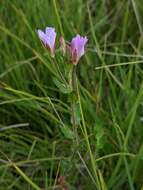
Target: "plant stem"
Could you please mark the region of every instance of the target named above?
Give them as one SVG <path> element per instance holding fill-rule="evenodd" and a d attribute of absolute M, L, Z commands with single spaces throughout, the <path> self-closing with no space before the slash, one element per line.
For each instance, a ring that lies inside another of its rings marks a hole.
<path fill-rule="evenodd" d="M 71 78 L 71 82 L 73 93 L 71 106 L 72 112 L 72 120 L 73 128 L 76 138 L 76 142 L 78 146 L 78 141 L 77 128 L 76 113 L 76 107 L 77 93 L 77 85 L 76 70 L 76 66 L 73 66 L 71 76 L 72 74 Z"/>
<path fill-rule="evenodd" d="M 73 66 L 72 75 L 72 88 L 75 95 L 77 96 L 77 84 L 76 71 L 76 66 Z"/>

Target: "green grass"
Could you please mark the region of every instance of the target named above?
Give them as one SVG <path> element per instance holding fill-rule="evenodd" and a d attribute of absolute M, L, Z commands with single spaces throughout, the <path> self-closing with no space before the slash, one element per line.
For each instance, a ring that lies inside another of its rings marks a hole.
<path fill-rule="evenodd" d="M 143 2 L 140 0 L 123 0 L 119 1 L 113 0 L 108 1 L 104 0 L 22 0 L 1 0 L 0 5 L 0 190 L 43 190 L 57 189 L 66 190 L 105 190 L 109 189 L 116 190 L 134 190 L 143 189 L 143 72 Z M 87 35 L 89 39 L 86 54 L 80 61 L 76 69 L 76 73 L 77 93 L 72 106 L 70 100 L 74 98 L 68 83 L 68 71 L 71 63 L 66 59 L 62 57 L 59 51 L 56 52 L 56 61 L 51 60 L 48 53 L 42 46 L 36 34 L 36 29 L 43 29 L 47 26 L 52 26 L 56 28 L 57 34 L 57 50 L 59 47 L 58 39 L 61 34 L 65 37 L 66 41 L 70 41 L 72 37 L 78 33 L 82 35 Z M 74 115 L 75 122 L 70 121 Z"/>

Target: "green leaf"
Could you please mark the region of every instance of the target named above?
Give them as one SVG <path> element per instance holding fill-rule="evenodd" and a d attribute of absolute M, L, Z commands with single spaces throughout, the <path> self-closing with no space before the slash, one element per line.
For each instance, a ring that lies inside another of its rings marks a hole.
<path fill-rule="evenodd" d="M 97 149 L 102 149 L 104 147 L 105 141 L 105 136 L 103 128 L 101 126 L 97 125 L 95 128 L 96 138 L 96 145 Z"/>
<path fill-rule="evenodd" d="M 63 126 L 60 127 L 62 134 L 63 132 L 64 137 L 68 139 L 73 140 L 75 138 L 74 134 L 71 130 L 71 128 L 70 130 L 67 125 L 66 127 Z"/>
<path fill-rule="evenodd" d="M 81 120 L 81 115 L 80 110 L 79 103 L 77 103 L 73 105 L 73 110 L 75 115 L 75 119 L 76 125 L 79 125 Z M 73 119 L 71 116 L 71 121 L 73 124 Z"/>
<path fill-rule="evenodd" d="M 65 94 L 68 94 L 72 92 L 72 87 L 71 89 L 70 85 L 64 83 L 58 80 L 57 78 L 53 77 L 53 81 L 56 86 L 57 86 L 60 91 L 61 92 Z"/>

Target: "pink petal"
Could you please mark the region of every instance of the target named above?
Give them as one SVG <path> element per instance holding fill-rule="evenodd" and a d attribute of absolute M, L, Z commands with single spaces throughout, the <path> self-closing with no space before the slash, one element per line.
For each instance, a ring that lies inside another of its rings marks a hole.
<path fill-rule="evenodd" d="M 42 30 L 38 30 L 37 32 L 40 39 L 44 44 L 45 46 L 47 42 L 47 36 L 46 35 Z"/>
<path fill-rule="evenodd" d="M 55 47 L 56 34 L 55 29 L 51 27 L 46 27 L 46 28 L 45 32 L 48 39 L 48 44 L 53 51 Z"/>
<path fill-rule="evenodd" d="M 81 57 L 82 56 L 84 55 L 85 51 L 84 49 L 86 44 L 88 40 L 87 37 L 83 37 L 78 34 L 77 33 L 76 37 L 73 38 L 71 42 L 71 48 L 72 60 L 75 60 L 75 51 L 76 53 L 76 59 L 77 63 L 78 61 Z"/>

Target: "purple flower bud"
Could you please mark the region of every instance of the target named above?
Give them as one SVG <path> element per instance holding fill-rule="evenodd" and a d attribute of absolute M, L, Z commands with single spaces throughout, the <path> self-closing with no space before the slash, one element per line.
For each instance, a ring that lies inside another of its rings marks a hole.
<path fill-rule="evenodd" d="M 85 54 L 85 49 L 84 49 L 86 44 L 88 40 L 86 36 L 84 37 L 83 37 L 78 34 L 77 33 L 76 37 L 73 38 L 70 45 L 70 50 L 72 58 L 72 63 L 76 65 L 81 57 Z"/>
<path fill-rule="evenodd" d="M 61 36 L 59 40 L 60 44 L 60 48 L 63 53 L 64 56 L 66 52 L 66 44 L 64 38 Z"/>
<path fill-rule="evenodd" d="M 46 48 L 50 51 L 52 57 L 54 57 L 55 49 L 55 45 L 56 35 L 55 28 L 50 27 L 46 27 L 45 32 L 41 31 L 43 30 L 38 30 L 37 32 L 40 39 L 43 43 Z"/>

